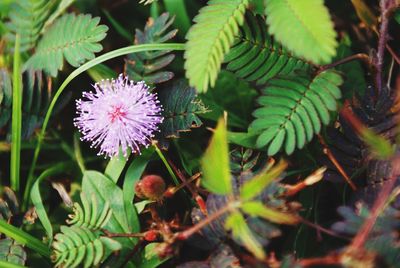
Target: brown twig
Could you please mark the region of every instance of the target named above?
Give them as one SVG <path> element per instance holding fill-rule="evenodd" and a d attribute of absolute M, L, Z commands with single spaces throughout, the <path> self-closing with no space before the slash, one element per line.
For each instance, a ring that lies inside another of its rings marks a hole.
<path fill-rule="evenodd" d="M 233 207 L 231 203 L 221 208 L 214 213 L 207 217 L 203 220 L 199 222 L 195 225 L 186 230 L 176 234 L 176 236 L 175 236 L 177 240 L 185 240 L 209 224 L 213 221 L 217 219 L 229 211 L 233 209 Z"/>
<path fill-rule="evenodd" d="M 315 258 L 305 259 L 298 261 L 299 264 L 304 267 L 327 265 L 335 265 L 340 264 L 340 255 L 337 255 L 333 254 L 323 257 Z"/>
<path fill-rule="evenodd" d="M 345 179 L 345 180 L 350 186 L 353 191 L 356 191 L 357 189 L 355 185 L 351 180 L 350 178 L 332 153 L 328 146 L 321 135 L 318 135 L 318 137 L 319 141 L 324 148 L 323 151 L 324 153 L 334 165 L 339 172 Z"/>
<path fill-rule="evenodd" d="M 126 237 L 130 238 L 132 237 L 137 238 L 141 238 L 145 235 L 142 233 L 112 233 L 105 229 L 102 230 L 102 231 L 108 238 L 119 237 Z"/>
<path fill-rule="evenodd" d="M 352 55 L 337 61 L 330 64 L 324 65 L 319 68 L 318 72 L 320 72 L 336 67 L 336 66 L 344 64 L 354 60 L 360 60 L 364 61 L 367 65 L 370 65 L 370 58 L 367 54 L 363 53 L 357 53 L 359 54 Z"/>
<path fill-rule="evenodd" d="M 389 14 L 392 8 L 396 6 L 396 0 L 380 0 L 381 16 L 381 22 L 379 32 L 379 36 L 377 52 L 376 59 L 376 82 L 378 93 L 382 92 L 383 82 L 383 71 L 384 55 L 388 37 Z"/>
<path fill-rule="evenodd" d="M 301 217 L 301 222 L 313 228 L 314 228 L 319 231 L 327 234 L 331 236 L 346 240 L 350 240 L 349 238 L 338 234 L 333 231 L 329 229 L 327 229 L 317 224 L 311 222 L 306 219 L 302 218 Z"/>

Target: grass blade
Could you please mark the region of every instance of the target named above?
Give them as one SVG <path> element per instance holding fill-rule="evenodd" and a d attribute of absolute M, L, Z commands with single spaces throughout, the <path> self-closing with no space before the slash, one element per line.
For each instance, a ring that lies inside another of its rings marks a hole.
<path fill-rule="evenodd" d="M 10 168 L 11 188 L 18 193 L 20 185 L 20 158 L 21 136 L 22 112 L 22 87 L 21 70 L 20 47 L 20 40 L 19 35 L 16 35 L 13 64 L 13 83 L 12 106 L 12 121 L 11 154 Z"/>
<path fill-rule="evenodd" d="M 4 220 L 0 220 L 0 233 L 2 233 L 9 237 L 33 250 L 41 255 L 45 257 L 50 258 L 50 250 L 46 245 L 36 238 L 27 233 L 20 229 L 14 226 L 9 224 L 5 221 Z"/>

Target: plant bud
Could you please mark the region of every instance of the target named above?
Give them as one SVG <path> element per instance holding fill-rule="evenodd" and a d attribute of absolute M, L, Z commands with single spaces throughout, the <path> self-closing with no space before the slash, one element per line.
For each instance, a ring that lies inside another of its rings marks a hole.
<path fill-rule="evenodd" d="M 163 178 L 157 175 L 146 175 L 136 184 L 135 189 L 137 196 L 143 199 L 158 200 L 162 198 L 166 188 L 165 182 L 164 182 Z"/>
<path fill-rule="evenodd" d="M 154 230 L 150 230 L 144 233 L 144 239 L 149 242 L 152 242 L 157 240 L 158 236 L 158 232 Z"/>

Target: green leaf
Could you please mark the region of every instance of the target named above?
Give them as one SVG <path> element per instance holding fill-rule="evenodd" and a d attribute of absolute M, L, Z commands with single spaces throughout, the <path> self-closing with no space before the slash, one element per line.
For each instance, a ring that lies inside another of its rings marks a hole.
<path fill-rule="evenodd" d="M 27 266 L 24 266 L 13 263 L 6 261 L 0 261 L 0 267 L 7 268 L 22 268 Z"/>
<path fill-rule="evenodd" d="M 39 38 L 40 34 L 45 22 L 51 13 L 52 10 L 57 2 L 56 0 L 19 0 L 14 2 L 12 6 L 9 15 L 10 21 L 6 25 L 10 32 L 6 34 L 6 38 L 10 43 L 14 43 L 17 34 L 20 35 L 21 41 L 21 52 L 28 50 L 34 46 Z"/>
<path fill-rule="evenodd" d="M 6 237 L 0 240 L 0 261 L 6 262 L 16 266 L 17 267 L 22 267 L 19 265 L 24 265 L 26 261 L 27 257 L 27 254 L 23 246 L 15 241 L 15 240 Z M 6 267 L 8 266 L 3 266 L 0 262 L 0 267 Z"/>
<path fill-rule="evenodd" d="M 202 179 L 201 181 L 202 185 L 210 191 L 217 194 L 223 195 L 228 194 L 232 192 L 231 179 L 230 169 L 229 164 L 229 156 L 227 138 L 227 133 L 224 119 L 222 117 L 218 122 L 218 123 L 210 143 L 201 161 L 201 165 L 203 173 Z"/>
<path fill-rule="evenodd" d="M 356 94 L 363 96 L 368 86 L 365 78 L 366 76 L 364 69 L 359 61 L 352 61 L 347 63 L 340 65 L 335 68 L 338 71 L 343 75 L 344 81 L 341 87 L 343 94 L 343 99 L 350 99 Z M 333 61 L 337 61 L 352 55 L 355 55 L 351 48 L 352 46 L 352 41 L 348 35 L 343 35 L 341 40 L 337 49 L 337 54 Z"/>
<path fill-rule="evenodd" d="M 14 56 L 13 61 L 13 83 L 12 106 L 12 126 L 11 149 L 10 172 L 10 178 L 11 188 L 18 193 L 20 185 L 20 163 L 21 137 L 22 115 L 22 88 L 21 69 L 20 46 L 20 41 L 18 33 L 15 40 Z"/>
<path fill-rule="evenodd" d="M 260 245 L 253 233 L 248 226 L 244 218 L 240 212 L 234 212 L 228 216 L 225 222 L 225 228 L 232 231 L 232 236 L 241 241 L 248 250 L 254 254 L 254 256 L 261 260 L 265 259 L 265 253 L 261 244 Z"/>
<path fill-rule="evenodd" d="M 113 70 L 107 66 L 103 64 L 99 64 L 95 66 L 87 71 L 90 77 L 92 78 L 94 82 L 99 82 L 102 80 L 109 79 L 117 77 L 117 73 Z"/>
<path fill-rule="evenodd" d="M 302 149 L 307 142 L 310 142 L 314 135 L 320 133 L 322 125 L 328 125 L 330 121 L 330 111 L 336 111 L 337 107 L 336 101 L 342 96 L 339 87 L 344 81 L 339 74 L 332 70 L 328 70 L 318 74 L 312 78 L 307 74 L 303 73 L 293 74 L 281 77 L 279 76 L 270 80 L 262 91 L 263 95 L 257 100 L 261 107 L 255 110 L 252 115 L 256 118 L 249 127 L 249 133 L 259 133 L 256 143 L 258 148 L 268 148 L 268 155 L 275 155 L 283 146 L 287 155 L 292 154 L 295 148 Z"/>
<path fill-rule="evenodd" d="M 132 230 L 140 230 L 140 223 L 137 215 L 138 213 L 133 204 L 133 201 L 135 193 L 135 186 L 136 182 L 140 179 L 142 175 L 154 152 L 154 147 L 150 147 L 145 150 L 143 150 L 141 155 L 136 156 L 130 165 L 125 175 L 123 186 L 123 198 L 128 219 Z"/>
<path fill-rule="evenodd" d="M 66 221 L 69 225 L 88 228 L 89 230 L 93 231 L 101 229 L 108 221 L 112 214 L 109 202 L 105 202 L 104 204 L 100 203 L 93 193 L 88 200 L 85 194 L 81 193 L 80 197 L 83 207 L 83 209 L 79 203 L 75 202 L 73 206 L 73 214 L 68 215 L 70 219 Z"/>
<path fill-rule="evenodd" d="M 243 24 L 244 17 L 244 13 L 249 4 L 249 0 L 209 0 L 207 6 L 202 8 L 194 19 L 196 24 L 190 28 L 186 37 L 188 41 L 186 47 L 184 56 L 186 60 L 185 63 L 186 76 L 189 80 L 189 84 L 194 87 L 200 92 L 206 92 L 209 85 L 214 86 L 223 60 L 224 56 L 229 50 L 234 41 L 234 37 L 239 31 L 239 26 Z"/>
<path fill-rule="evenodd" d="M 117 183 L 120 176 L 129 158 L 130 152 L 129 152 L 127 156 L 125 156 L 121 153 L 117 156 L 112 157 L 109 161 L 106 167 L 104 174 L 108 177 L 115 183 Z"/>
<path fill-rule="evenodd" d="M 327 8 L 324 5 L 323 0 L 266 0 L 266 9 L 265 11 L 269 28 L 269 32 L 281 43 L 290 50 L 293 54 L 311 61 L 317 64 L 329 63 L 334 55 L 335 57 L 337 44 L 336 37 L 336 33 Z"/>
<path fill-rule="evenodd" d="M 150 243 L 144 248 L 143 255 L 139 264 L 138 263 L 138 268 L 154 268 L 158 267 L 167 260 L 170 258 L 168 257 L 164 258 L 160 258 L 157 253 L 156 248 L 156 247 L 160 245 L 162 243 Z"/>
<path fill-rule="evenodd" d="M 185 0 L 164 0 L 165 7 L 168 12 L 174 16 L 175 16 L 175 19 L 174 26 L 178 28 L 178 35 L 184 37 L 191 25 L 191 21 L 189 17 L 185 3 Z"/>
<path fill-rule="evenodd" d="M 293 225 L 298 223 L 299 222 L 299 218 L 298 216 L 287 213 L 282 212 L 265 206 L 262 203 L 253 201 L 254 202 L 247 202 L 242 204 L 240 208 L 244 211 L 243 212 L 253 217 L 260 217 L 271 222 L 279 224 L 284 224 Z"/>
<path fill-rule="evenodd" d="M 244 129 L 246 129 L 252 119 L 251 112 L 254 108 L 254 101 L 257 95 L 258 95 L 255 89 L 251 88 L 247 83 L 239 79 L 233 74 L 224 70 L 219 73 L 214 90 L 207 91 L 206 93 L 200 95 L 199 97 L 210 112 L 200 114 L 200 117 L 216 121 L 223 116 L 224 112 L 228 112 L 228 116 L 227 120 L 228 126 L 237 127 Z"/>
<path fill-rule="evenodd" d="M 169 65 L 174 60 L 175 56 L 174 54 L 170 54 L 169 51 L 145 51 L 143 52 L 129 54 L 125 61 L 125 70 L 130 79 L 137 81 L 144 81 L 148 84 L 156 84 L 168 81 L 173 78 L 174 74 L 169 71 L 162 71 L 162 69 Z M 174 21 L 174 17 L 170 18 L 169 13 L 163 13 L 157 19 L 149 18 L 143 31 L 136 29 L 134 41 L 136 45 L 143 44 L 152 44 L 163 43 L 168 41 L 175 37 L 177 30 L 175 29 L 167 32 L 168 29 Z"/>
<path fill-rule="evenodd" d="M 94 53 L 101 51 L 103 47 L 98 43 L 105 38 L 108 27 L 104 25 L 98 25 L 100 18 L 93 18 L 89 15 L 83 15 L 67 14 L 58 19 L 49 29 L 45 36 L 39 42 L 35 54 L 25 63 L 25 68 L 31 68 L 37 70 L 43 70 L 53 76 L 57 76 L 58 70 L 62 70 L 64 57 L 68 63 L 75 67 L 79 66 L 86 61 L 95 58 Z"/>
<path fill-rule="evenodd" d="M 30 196 L 32 203 L 35 207 L 37 215 L 45 230 L 47 234 L 50 243 L 52 242 L 53 236 L 53 228 L 46 211 L 44 206 L 42 196 L 40 192 L 40 185 L 42 181 L 52 176 L 54 176 L 66 171 L 66 170 L 70 169 L 71 165 L 72 164 L 63 162 L 48 169 L 44 170 L 36 180 L 31 189 Z"/>
<path fill-rule="evenodd" d="M 171 86 L 160 91 L 159 96 L 159 100 L 163 107 L 163 114 L 164 120 L 159 127 L 162 136 L 166 138 L 180 138 L 179 132 L 188 132 L 192 128 L 196 128 L 201 126 L 202 122 L 198 116 L 200 114 L 206 113 L 207 111 L 202 102 L 197 97 L 195 89 L 188 86 L 186 80 L 182 79 L 174 82 Z"/>
<path fill-rule="evenodd" d="M 227 135 L 229 143 L 232 143 L 246 148 L 257 149 L 256 142 L 258 135 L 257 133 L 250 133 L 236 132 L 232 132 L 228 131 Z"/>
<path fill-rule="evenodd" d="M 100 232 L 98 231 L 94 232 L 84 227 L 72 226 L 73 227 L 61 226 L 60 229 L 61 232 L 55 235 L 54 241 L 52 245 L 53 250 L 52 255 L 52 259 L 56 267 L 76 267 L 83 262 L 83 268 L 96 266 L 113 251 L 121 250 L 121 244 L 115 240 L 105 237 L 100 237 Z"/>
<path fill-rule="evenodd" d="M 59 3 L 58 4 L 57 8 L 54 10 L 46 21 L 41 31 L 41 34 L 44 34 L 47 30 L 49 26 L 53 24 L 54 21 L 70 7 L 75 0 L 58 0 L 60 1 L 55 1 Z"/>
<path fill-rule="evenodd" d="M 301 69 L 308 72 L 313 66 L 302 58 L 294 56 L 271 36 L 268 33 L 265 19 L 259 15 L 254 15 L 250 11 L 245 14 L 245 22 L 235 39 L 235 43 L 228 53 L 225 57 L 226 69 L 233 72 L 237 77 L 250 82 L 254 82 L 258 85 L 263 85 L 270 79 L 278 75 L 286 75 L 297 69 Z"/>
<path fill-rule="evenodd" d="M 12 86 L 11 77 L 7 69 L 1 68 L 0 71 L 0 128 L 1 128 L 8 123 L 11 117 L 12 94 Z"/>
<path fill-rule="evenodd" d="M 155 201 L 148 200 L 144 200 L 142 201 L 141 201 L 134 203 L 135 208 L 138 214 L 142 213 L 144 210 L 146 206 L 147 205 L 151 203 L 154 203 Z"/>
<path fill-rule="evenodd" d="M 95 171 L 85 171 L 82 181 L 82 193 L 88 196 L 95 195 L 99 204 L 104 204 L 109 202 L 112 211 L 112 215 L 105 227 L 105 228 L 111 232 L 120 233 L 131 233 L 141 231 L 138 229 L 132 229 L 131 226 L 138 226 L 137 222 L 133 223 L 129 222 L 127 214 L 122 190 L 111 180 L 100 173 Z M 133 247 L 135 239 L 118 238 L 118 239 L 124 246 Z"/>
<path fill-rule="evenodd" d="M 269 170 L 262 171 L 250 180 L 244 183 L 241 189 L 240 194 L 241 199 L 245 200 L 249 200 L 259 195 L 273 180 L 278 178 L 281 174 L 287 167 L 287 163 L 285 161 L 281 160 L 278 164 Z"/>
<path fill-rule="evenodd" d="M 20 229 L 9 224 L 5 221 L 4 220 L 0 220 L 0 233 L 2 233 L 7 236 L 13 239 L 19 243 L 24 245 L 38 253 L 44 257 L 49 258 L 50 256 L 50 251 L 48 247 L 43 243 L 41 241 Z"/>

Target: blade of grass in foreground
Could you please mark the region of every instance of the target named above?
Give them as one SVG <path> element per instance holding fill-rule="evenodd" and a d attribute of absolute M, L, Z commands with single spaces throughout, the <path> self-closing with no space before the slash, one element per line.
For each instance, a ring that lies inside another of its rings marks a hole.
<path fill-rule="evenodd" d="M 11 151 L 10 172 L 11 188 L 18 193 L 20 185 L 20 155 L 21 139 L 22 105 L 22 90 L 21 71 L 20 46 L 20 40 L 19 35 L 16 35 L 15 44 L 14 56 L 13 63 L 13 80 L 12 103 L 12 124 Z"/>
<path fill-rule="evenodd" d="M 2 233 L 20 243 L 35 251 L 41 255 L 48 258 L 50 257 L 50 250 L 46 245 L 36 238 L 27 233 L 20 229 L 14 226 L 9 224 L 5 221 L 4 220 L 0 220 L 0 233 Z"/>

